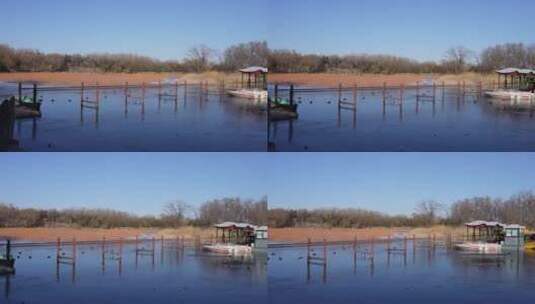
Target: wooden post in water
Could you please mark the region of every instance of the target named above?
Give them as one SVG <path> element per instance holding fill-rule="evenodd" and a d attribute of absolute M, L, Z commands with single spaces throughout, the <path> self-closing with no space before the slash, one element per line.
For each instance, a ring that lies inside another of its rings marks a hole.
<path fill-rule="evenodd" d="M 175 103 L 179 102 L 178 101 L 178 89 L 179 85 L 178 84 L 178 80 L 175 80 Z"/>
<path fill-rule="evenodd" d="M 22 99 L 22 84 L 20 81 L 18 84 L 18 97 L 19 103 Z"/>
<path fill-rule="evenodd" d="M 84 82 L 82 82 L 81 85 L 81 108 L 83 108 L 84 98 Z"/>
<path fill-rule="evenodd" d="M 145 102 L 146 86 L 146 85 L 144 81 L 142 84 L 142 100 L 143 106 Z"/>
<path fill-rule="evenodd" d="M 58 266 L 60 264 L 61 248 L 61 240 L 58 236 L 56 244 L 56 262 Z"/>
<path fill-rule="evenodd" d="M 290 86 L 289 98 L 289 102 L 292 107 L 294 104 L 294 86 L 292 83 Z"/>
<path fill-rule="evenodd" d="M 99 111 L 100 103 L 100 87 L 98 82 L 96 82 L 96 104 L 97 112 Z"/>
<path fill-rule="evenodd" d="M 72 258 L 73 268 L 76 264 L 77 252 L 77 245 L 76 238 L 73 238 L 72 247 Z"/>
<path fill-rule="evenodd" d="M 342 85 L 343 84 L 339 83 L 338 88 L 338 106 L 341 107 L 342 103 Z"/>
<path fill-rule="evenodd" d="M 33 85 L 33 104 L 36 105 L 37 103 L 37 85 L 35 82 Z"/>
<path fill-rule="evenodd" d="M 432 85 L 433 87 L 433 103 L 435 103 L 436 99 L 436 84 L 434 81 Z"/>
<path fill-rule="evenodd" d="M 355 107 L 355 109 L 356 109 L 358 101 L 358 85 L 356 82 L 353 87 L 353 103 Z"/>
<path fill-rule="evenodd" d="M 188 84 L 186 79 L 184 82 L 184 102 L 188 101 L 187 100 Z"/>
<path fill-rule="evenodd" d="M 442 81 L 442 102 L 446 101 L 445 100 L 445 83 L 446 82 Z"/>
<path fill-rule="evenodd" d="M 385 81 L 383 84 L 383 103 L 386 103 L 386 92 L 387 84 Z"/>
<path fill-rule="evenodd" d="M 103 237 L 101 243 L 101 262 L 102 270 L 104 273 L 105 269 L 105 261 L 106 257 L 105 256 L 106 239 L 107 238 Z"/>

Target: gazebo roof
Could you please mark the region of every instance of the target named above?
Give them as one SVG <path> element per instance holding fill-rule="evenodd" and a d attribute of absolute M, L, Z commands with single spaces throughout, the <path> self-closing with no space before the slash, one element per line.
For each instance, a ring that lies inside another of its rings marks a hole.
<path fill-rule="evenodd" d="M 251 66 L 253 67 L 248 67 L 240 70 L 240 72 L 245 73 L 268 73 L 268 68 L 257 66 Z"/>
<path fill-rule="evenodd" d="M 510 68 L 506 68 L 504 69 L 499 70 L 495 71 L 499 74 L 504 75 L 520 74 L 525 75 L 529 75 L 534 74 L 535 76 L 535 70 L 529 69 Z"/>
<path fill-rule="evenodd" d="M 504 227 L 505 225 L 501 223 L 497 222 L 485 221 L 477 220 L 479 221 L 475 221 L 468 223 L 464 224 L 468 227 L 482 227 L 480 226 L 487 227 Z"/>
<path fill-rule="evenodd" d="M 238 229 L 256 229 L 256 227 L 257 226 L 246 223 L 227 222 L 226 222 L 219 224 L 215 225 L 216 228 L 225 229 L 229 229 L 233 228 Z"/>

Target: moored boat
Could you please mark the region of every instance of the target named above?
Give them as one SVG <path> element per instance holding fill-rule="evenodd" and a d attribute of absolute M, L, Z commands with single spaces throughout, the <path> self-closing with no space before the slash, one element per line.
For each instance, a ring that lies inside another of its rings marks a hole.
<path fill-rule="evenodd" d="M 229 90 L 228 93 L 230 96 L 249 99 L 258 100 L 267 100 L 268 96 L 268 92 L 266 90 L 254 89 L 239 89 L 237 90 Z"/>
<path fill-rule="evenodd" d="M 297 113 L 298 106 L 294 104 L 290 104 L 289 100 L 278 98 L 270 101 L 270 120 L 274 121 L 285 120 L 297 119 L 299 116 L 298 111 Z"/>
<path fill-rule="evenodd" d="M 520 91 L 511 91 L 499 90 L 497 91 L 490 91 L 485 93 L 485 96 L 489 98 L 503 100 L 524 100 L 529 101 L 534 100 L 535 102 L 535 93 Z"/>
<path fill-rule="evenodd" d="M 252 254 L 252 247 L 248 246 L 241 245 L 225 244 L 216 244 L 214 245 L 207 245 L 203 246 L 203 250 L 207 252 L 209 252 L 220 255 L 233 256 L 241 256 L 248 255 Z"/>
<path fill-rule="evenodd" d="M 13 257 L 11 255 L 11 244 L 9 240 L 8 240 L 6 244 L 6 251 L 5 255 L 1 256 L 0 257 L 0 274 L 11 274 L 15 272 L 15 266 L 14 268 L 15 261 Z"/>
<path fill-rule="evenodd" d="M 494 254 L 501 253 L 502 249 L 502 245 L 501 244 L 493 243 L 471 242 L 464 242 L 466 243 L 456 244 L 454 247 L 456 250 L 473 253 L 483 253 Z"/>

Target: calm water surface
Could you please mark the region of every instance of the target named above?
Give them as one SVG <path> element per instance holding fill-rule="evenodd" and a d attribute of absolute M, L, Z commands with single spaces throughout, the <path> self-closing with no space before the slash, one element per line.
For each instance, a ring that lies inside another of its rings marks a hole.
<path fill-rule="evenodd" d="M 128 105 L 125 105 L 125 95 L 122 89 L 101 91 L 101 106 L 99 112 L 91 109 L 80 110 L 80 91 L 60 92 L 39 91 L 38 97 L 43 100 L 42 111 L 42 118 L 18 120 L 15 126 L 15 138 L 20 141 L 20 150 L 25 151 L 205 151 L 264 151 L 266 147 L 267 126 L 266 122 L 265 105 L 258 104 L 253 101 L 233 98 L 219 94 L 213 87 L 210 93 L 200 96 L 198 86 L 188 86 L 186 95 L 182 86 L 179 90 L 177 103 L 174 97 L 158 98 L 158 89 L 147 89 L 144 106 L 141 100 L 141 89 L 131 89 Z M 94 101 L 95 91 L 87 91 L 85 96 Z M 4 95 L 8 90 L 13 93 L 13 87 L 4 87 Z M 174 89 L 167 89 L 164 93 L 174 93 Z"/>
<path fill-rule="evenodd" d="M 407 256 L 399 254 L 388 257 L 383 246 L 375 246 L 375 258 L 373 264 L 362 255 L 358 255 L 356 266 L 353 262 L 353 246 L 343 246 L 329 247 L 327 272 L 324 277 L 322 266 L 312 266 L 310 274 L 307 273 L 306 258 L 306 248 L 269 249 L 269 294 L 271 303 L 447 303 L 532 303 L 535 299 L 535 256 L 526 256 L 522 253 L 514 253 L 505 257 L 493 257 L 469 256 L 439 248 L 434 251 L 419 245 L 414 253 L 410 241 Z M 317 255 L 322 257 L 322 248 L 315 248 Z M 360 247 L 362 252 L 370 249 Z M 400 243 L 396 248 L 403 248 Z"/>
<path fill-rule="evenodd" d="M 54 304 L 65 303 L 267 303 L 267 282 L 266 255 L 260 253 L 250 258 L 233 260 L 197 253 L 192 249 L 187 249 L 179 255 L 176 250 L 166 248 L 163 257 L 158 245 L 154 261 L 151 256 L 139 256 L 136 263 L 135 247 L 126 245 L 123 249 L 123 261 L 121 267 L 116 259 L 117 247 L 106 249 L 105 265 L 102 267 L 102 252 L 100 246 L 78 246 L 78 262 L 74 273 L 71 265 L 61 265 L 58 273 L 56 268 L 55 255 L 55 248 L 16 248 L 14 254 L 19 257 L 16 261 L 16 274 L 8 277 L 0 277 L 1 303 Z M 70 250 L 67 245 L 65 252 L 70 256 Z"/>
<path fill-rule="evenodd" d="M 534 115 L 535 105 L 528 101 L 518 103 L 494 101 L 472 95 L 459 97 L 455 89 L 446 89 L 443 99 L 441 89 L 437 89 L 435 102 L 423 99 L 417 102 L 415 90 L 405 90 L 403 103 L 399 102 L 399 90 L 387 90 L 387 101 L 383 107 L 382 91 L 359 91 L 357 111 L 343 110 L 339 112 L 337 103 L 338 97 L 337 92 L 296 93 L 295 98 L 299 106 L 299 119 L 293 121 L 272 122 L 270 129 L 270 140 L 275 151 L 393 151 L 535 151 L 535 120 Z M 353 101 L 352 92 L 344 92 L 343 97 L 346 101 Z M 421 94 L 431 95 L 431 90 L 421 90 Z"/>

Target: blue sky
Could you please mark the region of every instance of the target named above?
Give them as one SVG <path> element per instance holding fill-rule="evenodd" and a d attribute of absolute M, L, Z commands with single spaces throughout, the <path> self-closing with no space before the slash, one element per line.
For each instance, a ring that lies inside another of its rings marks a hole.
<path fill-rule="evenodd" d="M 159 214 L 164 204 L 172 200 L 180 199 L 195 205 L 210 199 L 229 196 L 240 196 L 244 198 L 259 198 L 268 194 L 270 207 L 314 208 L 325 207 L 350 207 L 370 209 L 395 214 L 410 214 L 419 201 L 432 199 L 449 204 L 458 199 L 482 195 L 506 198 L 520 191 L 535 190 L 535 171 L 530 164 L 535 163 L 535 153 L 472 153 L 438 153 L 407 154 L 399 153 L 317 153 L 311 154 L 224 153 L 220 154 L 186 153 L 167 154 L 155 153 L 142 154 L 105 153 L 101 154 L 65 153 L 33 153 L 29 154 L 1 153 L 0 158 L 2 177 L 0 184 L 0 201 L 9 202 L 21 207 L 63 208 L 70 207 L 110 208 L 141 214 Z"/>
<path fill-rule="evenodd" d="M 107 52 L 120 53 L 133 53 L 168 59 L 182 58 L 190 47 L 200 44 L 205 44 L 215 49 L 221 50 L 233 44 L 255 40 L 265 40 L 267 36 L 266 0 L 205 0 L 201 1 L 189 0 L 156 0 L 146 1 L 140 0 L 118 1 L 93 0 L 89 1 L 67 0 L 1 0 L 0 9 L 3 13 L 0 19 L 0 43 L 7 43 L 15 47 L 39 49 L 48 52 L 77 53 Z"/>
<path fill-rule="evenodd" d="M 535 1 L 521 0 L 447 0 L 331 0 L 327 1 L 309 0 L 205 0 L 201 1 L 185 0 L 76 1 L 68 0 L 3 0 L 0 5 L 3 16 L 0 20 L 0 43 L 7 43 L 15 47 L 39 49 L 48 52 L 77 53 L 109 52 L 134 53 L 165 59 L 183 58 L 191 46 L 202 44 L 221 50 L 236 43 L 258 40 L 267 40 L 273 48 L 295 49 L 302 52 L 327 54 L 372 53 L 383 53 L 404 56 L 421 60 L 440 60 L 448 47 L 463 45 L 475 51 L 494 44 L 509 42 L 535 43 L 532 30 Z"/>
<path fill-rule="evenodd" d="M 0 185 L 0 201 L 8 202 L 21 207 L 61 208 L 76 207 L 99 208 L 109 208 L 141 214 L 160 214 L 163 206 L 167 202 L 179 199 L 196 206 L 207 200 L 224 197 L 237 197 L 259 199 L 266 194 L 267 189 L 263 186 L 263 156 L 243 154 L 219 154 L 212 157 L 208 154 L 198 153 L 183 154 L 151 153 L 36 153 L 27 154 L 0 153 L 0 166 L 2 174 Z"/>
<path fill-rule="evenodd" d="M 272 47 L 295 49 L 302 52 L 330 54 L 337 53 L 383 53 L 403 56 L 423 60 L 440 60 L 449 47 L 463 45 L 477 52 L 488 46 L 506 42 L 535 43 L 533 32 L 535 5 L 535 1 L 523 0 L 390 0 L 331 0 L 327 1 L 307 0 L 270 0 L 270 15 L 274 16 L 270 21 L 270 36 L 269 41 Z"/>

